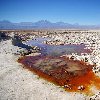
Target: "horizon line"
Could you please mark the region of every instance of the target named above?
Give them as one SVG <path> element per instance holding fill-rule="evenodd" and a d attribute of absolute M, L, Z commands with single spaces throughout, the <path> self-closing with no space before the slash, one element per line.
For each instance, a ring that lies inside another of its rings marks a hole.
<path fill-rule="evenodd" d="M 61 21 L 57 21 L 55 22 L 45 19 L 43 19 L 35 21 L 25 21 L 15 22 L 10 20 L 4 19 L 2 20 L 0 20 L 0 22 L 3 21 L 7 21 L 13 23 L 24 23 L 22 22 L 31 23 L 35 23 L 41 21 L 46 21 L 52 23 L 58 23 L 59 22 L 67 24 L 78 25 L 93 25 L 100 26 L 100 24 L 81 24 L 77 22 L 75 23 L 66 22 L 59 20 Z"/>

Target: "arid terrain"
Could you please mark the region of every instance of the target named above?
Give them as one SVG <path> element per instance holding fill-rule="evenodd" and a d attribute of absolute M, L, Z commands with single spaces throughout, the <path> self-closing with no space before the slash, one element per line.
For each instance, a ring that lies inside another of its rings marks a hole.
<path fill-rule="evenodd" d="M 100 100 L 100 30 L 68 30 L 63 29 L 59 30 L 0 30 L 0 100 Z"/>

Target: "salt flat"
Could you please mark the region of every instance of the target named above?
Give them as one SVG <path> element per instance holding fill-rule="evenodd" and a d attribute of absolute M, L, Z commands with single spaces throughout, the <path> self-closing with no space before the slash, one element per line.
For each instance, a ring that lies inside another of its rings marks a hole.
<path fill-rule="evenodd" d="M 100 95 L 99 90 L 92 90 L 94 91 L 94 95 L 92 96 L 88 96 L 84 94 L 69 92 L 65 91 L 61 88 L 40 78 L 36 74 L 32 73 L 28 70 L 23 68 L 22 65 L 17 62 L 17 60 L 19 57 L 19 55 L 15 55 L 14 53 L 17 53 L 15 52 L 20 51 L 18 47 L 12 45 L 12 44 L 11 40 L 7 40 L 5 41 L 1 41 L 0 44 L 0 100 L 80 100 L 88 100 L 91 98 L 98 100 L 100 99 Z M 97 33 L 93 33 L 79 34 L 80 33 L 72 34 L 68 35 L 70 39 L 67 39 L 66 36 L 64 38 L 61 34 L 59 35 L 54 35 L 53 38 L 55 40 L 59 38 L 61 41 L 66 40 L 66 43 L 77 43 L 75 44 L 82 43 L 86 43 L 88 44 L 87 48 L 89 48 L 93 47 L 94 49 L 93 53 L 91 55 L 85 54 L 87 55 L 78 56 L 77 54 L 73 54 L 76 59 L 84 59 L 84 57 L 87 57 L 89 61 L 89 63 L 91 63 L 95 62 L 97 65 L 97 69 L 96 68 L 94 71 L 95 73 L 97 71 L 96 75 L 100 76 L 100 72 L 98 71 L 100 68 L 100 34 L 98 31 Z M 70 56 L 69 54 L 68 56 Z M 96 41 L 93 41 L 94 40 Z"/>

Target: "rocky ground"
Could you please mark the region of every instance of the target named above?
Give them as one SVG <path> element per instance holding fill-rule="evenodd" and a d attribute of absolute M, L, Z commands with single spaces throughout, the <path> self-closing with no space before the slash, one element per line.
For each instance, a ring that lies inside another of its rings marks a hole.
<path fill-rule="evenodd" d="M 44 41 L 44 43 L 51 45 L 60 45 L 64 44 L 62 45 L 69 44 L 83 44 L 83 42 L 86 46 L 86 50 L 87 49 L 93 50 L 91 54 L 84 53 L 80 56 L 76 54 L 69 55 L 65 55 L 71 57 L 73 55 L 74 58 L 80 60 L 85 60 L 85 58 L 87 59 L 90 64 L 96 64 L 96 68 L 95 71 L 96 69 L 96 73 L 98 69 L 98 74 L 100 74 L 99 72 L 100 70 L 100 32 L 86 32 L 88 33 L 82 32 L 83 33 L 78 32 L 80 33 L 73 33 L 75 34 L 71 33 L 63 33 L 51 35 L 51 40 L 47 41 Z"/>
<path fill-rule="evenodd" d="M 96 91 L 94 90 L 95 95 L 91 96 L 88 96 L 84 94 L 76 93 L 70 93 L 65 91 L 61 88 L 60 87 L 46 81 L 42 79 L 38 76 L 36 74 L 32 73 L 26 69 L 23 68 L 22 65 L 17 62 L 17 59 L 20 57 L 19 53 L 22 49 L 22 51 L 25 50 L 16 46 L 12 45 L 12 41 L 10 38 L 9 40 L 3 41 L 0 42 L 0 100 L 100 100 L 100 91 Z M 70 57 L 73 55 L 74 57 L 74 59 L 83 60 L 85 59 L 85 56 L 88 60 L 88 64 L 89 63 L 93 64 L 94 62 L 96 64 L 96 68 L 92 70 L 96 73 L 96 75 L 100 76 L 100 33 L 99 32 L 95 33 L 86 33 L 78 34 L 80 33 L 70 34 L 61 34 L 48 36 L 51 38 L 51 41 L 47 41 L 48 44 L 51 44 L 52 41 L 54 45 L 56 40 L 56 44 L 62 43 L 64 42 L 65 44 L 70 43 L 74 43 L 78 44 L 79 43 L 83 43 L 87 44 L 87 48 L 90 48 L 94 49 L 92 53 L 93 54 L 84 54 L 80 56 L 76 54 L 68 55 L 65 55 Z"/>

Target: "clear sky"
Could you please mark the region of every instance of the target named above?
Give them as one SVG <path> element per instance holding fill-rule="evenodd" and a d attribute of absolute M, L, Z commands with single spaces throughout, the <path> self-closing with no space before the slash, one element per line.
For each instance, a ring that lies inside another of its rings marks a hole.
<path fill-rule="evenodd" d="M 41 20 L 48 20 L 52 22 L 62 21 L 65 22 L 70 23 L 89 24 L 99 24 L 100 26 L 100 0 L 0 0 L 0 20 L 8 20 L 12 22 L 35 22 Z"/>

